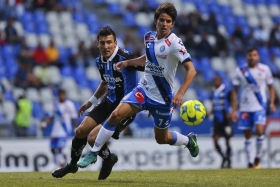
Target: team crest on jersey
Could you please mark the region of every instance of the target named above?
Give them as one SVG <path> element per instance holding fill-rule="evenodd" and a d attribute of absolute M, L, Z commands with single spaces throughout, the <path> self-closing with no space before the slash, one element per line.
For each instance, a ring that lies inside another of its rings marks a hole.
<path fill-rule="evenodd" d="M 160 48 L 160 52 L 163 52 L 165 49 L 165 45 L 162 45 Z"/>

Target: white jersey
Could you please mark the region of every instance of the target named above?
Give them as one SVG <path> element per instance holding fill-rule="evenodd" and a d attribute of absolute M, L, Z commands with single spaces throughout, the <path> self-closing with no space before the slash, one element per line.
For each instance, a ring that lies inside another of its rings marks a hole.
<path fill-rule="evenodd" d="M 245 74 L 247 73 L 242 73 L 239 67 L 238 69 L 237 67 L 233 81 L 233 85 L 237 86 L 241 86 L 240 108 L 240 111 L 251 112 L 259 111 L 260 110 L 264 109 L 262 105 L 260 103 L 256 95 L 258 93 L 261 95 L 263 103 L 267 103 L 266 88 L 267 85 L 271 85 L 273 83 L 273 79 L 272 74 L 268 66 L 260 63 L 255 67 L 253 68 L 248 68 L 248 70 L 255 81 L 257 85 L 248 83 L 248 80 L 246 80 L 245 76 L 249 76 Z"/>
<path fill-rule="evenodd" d="M 68 134 L 72 131 L 72 127 L 71 120 L 77 118 L 77 114 L 74 103 L 73 102 L 69 100 L 66 100 L 62 103 L 59 102 L 55 104 L 55 107 L 53 115 L 54 119 L 52 130 L 50 135 L 52 136 L 50 137 L 67 137 Z"/>
<path fill-rule="evenodd" d="M 184 63 L 185 62 L 191 60 L 191 56 L 186 50 L 182 42 L 182 40 L 172 33 L 166 37 L 159 40 L 156 37 L 156 32 L 149 32 L 144 35 L 146 50 L 146 62 L 144 75 L 141 78 L 139 84 L 143 89 L 146 95 L 151 99 L 159 103 L 166 104 L 171 103 L 173 96 L 173 84 L 178 64 L 178 62 Z"/>

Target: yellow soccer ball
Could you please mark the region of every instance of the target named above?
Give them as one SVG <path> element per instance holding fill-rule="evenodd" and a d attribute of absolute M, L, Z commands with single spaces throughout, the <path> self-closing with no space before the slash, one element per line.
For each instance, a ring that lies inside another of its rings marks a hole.
<path fill-rule="evenodd" d="M 199 124 L 204 120 L 206 115 L 206 111 L 204 106 L 200 101 L 196 100 L 189 100 L 182 104 L 182 105 L 180 108 L 180 116 L 184 122 L 186 124 L 190 126 L 195 126 Z"/>

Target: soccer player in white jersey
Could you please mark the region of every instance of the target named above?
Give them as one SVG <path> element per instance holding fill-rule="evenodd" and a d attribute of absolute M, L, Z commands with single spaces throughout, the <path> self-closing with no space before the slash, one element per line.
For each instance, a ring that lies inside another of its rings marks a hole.
<path fill-rule="evenodd" d="M 77 163 L 77 166 L 82 168 L 96 162 L 98 153 L 100 149 L 112 135 L 119 121 L 126 116 L 130 116 L 142 110 L 148 110 L 154 119 L 154 126 L 155 138 L 158 144 L 169 144 L 175 146 L 179 146 L 183 145 L 187 147 L 193 157 L 197 156 L 199 152 L 195 134 L 191 133 L 186 136 L 174 131 L 169 133 L 168 128 L 170 125 L 173 108 L 180 107 L 182 103 L 183 96 L 192 82 L 196 74 L 196 71 L 191 60 L 191 56 L 186 50 L 181 39 L 171 32 L 171 29 L 174 25 L 177 14 L 175 7 L 170 3 L 164 3 L 157 8 L 154 16 L 154 20 L 156 27 L 156 32 L 149 32 L 145 34 L 144 39 L 146 51 L 146 54 L 138 58 L 119 62 L 116 66 L 117 68 L 122 69 L 128 66 L 138 66 L 145 65 L 145 71 L 144 76 L 140 79 L 139 84 L 133 91 L 126 95 L 116 109 L 112 113 L 99 132 L 93 148 L 91 150 L 86 156 Z M 180 62 L 187 71 L 184 81 L 175 96 L 173 98 L 173 83 L 178 64 Z"/>
<path fill-rule="evenodd" d="M 238 88 L 241 87 L 241 93 L 239 105 L 240 114 L 239 129 L 244 131 L 245 140 L 245 150 L 247 155 L 248 163 L 248 168 L 260 168 L 260 159 L 262 155 L 262 150 L 264 138 L 264 133 L 266 121 L 266 107 L 267 103 L 266 88 L 267 86 L 268 88 L 270 99 L 269 105 L 271 113 L 275 111 L 274 99 L 275 97 L 274 90 L 272 85 L 273 79 L 271 72 L 268 66 L 260 63 L 258 63 L 260 59 L 256 48 L 249 48 L 246 54 L 247 64 L 236 69 L 236 73 L 233 82 L 234 87 L 232 95 L 233 104 L 232 107 L 232 115 L 233 121 L 237 121 L 237 100 Z M 257 139 L 256 144 L 256 155 L 254 161 L 252 149 L 253 148 L 252 141 L 252 130 L 255 126 L 256 130 Z"/>
<path fill-rule="evenodd" d="M 61 166 L 65 164 L 66 162 L 63 155 L 62 150 L 65 146 L 66 144 L 67 138 L 72 131 L 73 131 L 72 124 L 72 122 L 76 128 L 78 126 L 77 119 L 77 111 L 76 111 L 74 103 L 66 98 L 66 94 L 64 90 L 60 89 L 58 92 L 58 102 L 55 103 L 53 115 L 52 113 L 51 116 L 41 123 L 41 129 L 43 129 L 49 124 L 53 121 L 53 124 L 52 129 L 50 135 L 51 140 L 50 143 L 51 150 L 54 156 L 54 159 L 57 166 Z"/>

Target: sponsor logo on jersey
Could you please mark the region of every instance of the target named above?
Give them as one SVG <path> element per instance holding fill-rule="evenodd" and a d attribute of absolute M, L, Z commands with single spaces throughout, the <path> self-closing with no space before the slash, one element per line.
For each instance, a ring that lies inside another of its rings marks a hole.
<path fill-rule="evenodd" d="M 182 48 L 181 48 L 179 52 L 181 52 L 183 55 L 187 52 L 186 49 Z"/>
<path fill-rule="evenodd" d="M 247 112 L 243 112 L 241 116 L 242 119 L 244 120 L 248 120 L 249 118 L 249 114 Z"/>
<path fill-rule="evenodd" d="M 162 59 L 166 59 L 167 57 L 167 55 L 161 54 L 156 54 L 156 57 Z"/>
<path fill-rule="evenodd" d="M 103 76 L 106 82 L 121 82 L 122 81 L 121 77 L 111 77 L 110 75 L 106 74 L 103 75 Z"/>
<path fill-rule="evenodd" d="M 153 75 L 158 76 L 164 77 L 163 73 L 165 68 L 160 66 L 157 66 L 153 64 L 150 62 L 148 62 L 145 67 L 145 72 L 150 73 Z"/>
<path fill-rule="evenodd" d="M 162 113 L 157 110 L 156 109 L 156 114 L 163 116 L 169 116 L 171 114 L 169 113 Z"/>
<path fill-rule="evenodd" d="M 147 43 L 146 46 L 148 49 L 149 47 L 151 44 L 152 43 Z"/>
<path fill-rule="evenodd" d="M 137 93 L 136 91 L 134 95 L 138 102 L 141 104 L 143 103 L 145 99 L 141 91 L 139 90 L 137 90 Z"/>
<path fill-rule="evenodd" d="M 181 39 L 178 43 L 182 46 L 184 46 L 182 41 Z"/>
<path fill-rule="evenodd" d="M 165 49 L 165 45 L 162 45 L 160 48 L 160 52 L 163 52 Z"/>
<path fill-rule="evenodd" d="M 171 43 L 169 39 L 167 39 L 169 38 L 165 39 L 165 43 L 169 46 L 171 45 Z"/>

